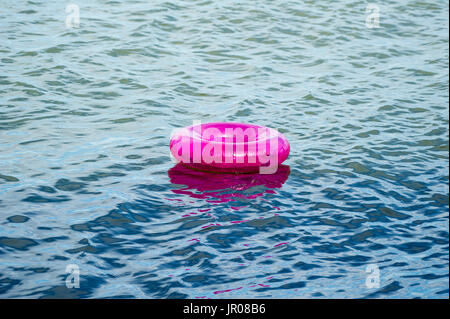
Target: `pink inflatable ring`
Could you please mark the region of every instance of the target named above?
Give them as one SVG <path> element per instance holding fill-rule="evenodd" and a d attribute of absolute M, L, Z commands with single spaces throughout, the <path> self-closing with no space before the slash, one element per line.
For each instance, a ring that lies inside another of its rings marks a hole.
<path fill-rule="evenodd" d="M 256 125 L 237 123 L 218 122 L 194 125 L 180 129 L 172 137 L 170 141 L 170 149 L 175 160 L 190 168 L 205 171 L 236 173 L 250 173 L 258 171 L 262 174 L 272 174 L 276 173 L 278 166 L 287 159 L 290 151 L 290 145 L 284 135 L 273 129 Z"/>

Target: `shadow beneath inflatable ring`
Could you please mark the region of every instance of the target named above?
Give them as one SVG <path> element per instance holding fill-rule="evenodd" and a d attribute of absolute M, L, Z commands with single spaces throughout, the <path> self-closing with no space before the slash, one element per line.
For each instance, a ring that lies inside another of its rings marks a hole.
<path fill-rule="evenodd" d="M 275 174 L 264 174 L 256 173 L 236 174 L 200 171 L 189 168 L 180 163 L 168 170 L 168 175 L 172 184 L 187 186 L 179 189 L 172 189 L 173 193 L 187 195 L 193 198 L 203 199 L 210 198 L 215 198 L 221 201 L 230 201 L 234 197 L 250 199 L 262 196 L 266 193 L 274 193 L 273 189 L 281 188 L 288 178 L 290 173 L 290 167 L 287 165 L 280 165 Z M 249 189 L 258 186 L 262 186 L 266 188 L 263 192 L 253 193 L 244 192 Z"/>

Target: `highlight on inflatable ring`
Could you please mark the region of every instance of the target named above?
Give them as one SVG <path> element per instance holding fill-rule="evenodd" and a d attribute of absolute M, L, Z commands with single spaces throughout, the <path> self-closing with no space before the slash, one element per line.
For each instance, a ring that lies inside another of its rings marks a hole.
<path fill-rule="evenodd" d="M 170 141 L 170 150 L 176 161 L 192 169 L 211 172 L 232 173 L 251 173 L 272 174 L 276 173 L 278 166 L 286 160 L 290 151 L 290 144 L 284 135 L 273 129 L 262 126 L 249 124 L 230 122 L 218 122 L 193 125 L 178 130 L 172 137 Z"/>

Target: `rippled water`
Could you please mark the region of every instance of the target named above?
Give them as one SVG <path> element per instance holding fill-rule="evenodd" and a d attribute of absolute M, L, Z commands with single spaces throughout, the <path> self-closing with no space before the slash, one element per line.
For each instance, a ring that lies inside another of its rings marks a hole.
<path fill-rule="evenodd" d="M 448 235 L 449 183 L 448 146 L 448 1 L 379 1 L 380 28 L 366 27 L 366 1 L 125 1 L 75 0 L 80 10 L 80 28 L 66 28 L 65 1 L 5 1 L 0 12 L 0 297 L 76 297 L 197 298 L 365 298 L 399 297 L 449 298 Z M 195 175 L 178 168 L 170 161 L 168 143 L 172 129 L 193 124 L 193 120 L 253 122 L 280 130 L 291 141 L 291 155 L 278 175 L 268 178 Z M 80 288 L 66 288 L 67 265 L 79 266 Z M 379 267 L 380 288 L 367 286 L 370 267 Z"/>

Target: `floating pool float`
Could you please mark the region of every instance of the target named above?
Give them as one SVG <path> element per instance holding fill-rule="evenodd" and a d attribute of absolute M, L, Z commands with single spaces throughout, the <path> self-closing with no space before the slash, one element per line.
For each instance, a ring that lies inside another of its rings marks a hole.
<path fill-rule="evenodd" d="M 273 129 L 257 125 L 229 122 L 218 122 L 216 123 L 207 123 L 194 125 L 180 129 L 173 135 L 170 141 L 170 150 L 176 161 L 190 168 L 203 171 L 227 173 L 251 173 L 258 172 L 262 174 L 275 174 L 279 165 L 287 159 L 290 151 L 290 144 L 284 135 Z"/>

